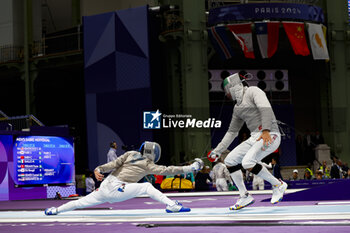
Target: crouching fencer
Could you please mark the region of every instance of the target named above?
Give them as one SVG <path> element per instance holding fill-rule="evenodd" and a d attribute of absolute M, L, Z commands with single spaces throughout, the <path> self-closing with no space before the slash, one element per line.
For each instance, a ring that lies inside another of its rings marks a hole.
<path fill-rule="evenodd" d="M 94 171 L 97 180 L 102 181 L 100 188 L 86 196 L 77 200 L 71 201 L 58 207 L 52 207 L 45 210 L 45 215 L 55 215 L 64 212 L 73 210 L 77 208 L 84 208 L 100 204 L 107 202 L 111 203 L 124 201 L 140 195 L 148 194 L 153 199 L 165 204 L 167 213 L 182 212 L 189 212 L 190 208 L 185 207 L 179 202 L 171 200 L 149 183 L 136 183 L 147 174 L 169 175 L 173 175 L 201 170 L 203 166 L 203 161 L 197 158 L 191 165 L 185 166 L 166 166 L 156 165 L 155 163 L 159 161 L 161 154 L 161 148 L 158 143 L 145 141 L 141 146 L 139 151 L 129 151 L 119 157 L 113 161 L 99 166 Z M 100 173 L 112 172 L 103 180 L 104 176 Z"/>
<path fill-rule="evenodd" d="M 209 156 L 214 161 L 218 159 L 222 152 L 226 150 L 236 137 L 245 122 L 251 132 L 251 136 L 231 151 L 224 161 L 228 167 L 231 177 L 238 189 L 240 196 L 235 205 L 230 207 L 231 210 L 237 210 L 254 203 L 254 198 L 248 193 L 244 183 L 241 168 L 243 168 L 271 183 L 273 187 L 273 192 L 271 200 L 273 204 L 278 203 L 282 198 L 284 193 L 287 188 L 287 184 L 281 180 L 276 179 L 265 167 L 261 165 L 261 160 L 268 155 L 277 149 L 281 141 L 281 137 L 275 116 L 271 106 L 264 92 L 256 86 L 249 87 L 245 81 L 246 80 L 237 73 L 226 78 L 223 83 L 226 96 L 236 102 L 234 108 L 231 122 L 228 130 L 221 141 Z"/>

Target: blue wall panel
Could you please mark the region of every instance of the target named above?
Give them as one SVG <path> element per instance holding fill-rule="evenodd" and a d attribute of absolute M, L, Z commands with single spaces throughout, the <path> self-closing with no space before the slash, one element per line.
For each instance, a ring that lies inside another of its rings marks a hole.
<path fill-rule="evenodd" d="M 86 94 L 86 105 L 87 121 L 89 168 L 93 169 L 99 164 L 106 162 L 106 155 L 108 151 L 110 141 L 115 140 L 119 145 L 117 153 L 122 153 L 121 145 L 132 145 L 139 144 L 144 140 L 152 140 L 152 133 L 142 129 L 142 111 L 152 108 L 150 78 L 148 42 L 148 6 L 142 7 L 134 8 L 92 16 L 84 17 L 85 86 Z"/>

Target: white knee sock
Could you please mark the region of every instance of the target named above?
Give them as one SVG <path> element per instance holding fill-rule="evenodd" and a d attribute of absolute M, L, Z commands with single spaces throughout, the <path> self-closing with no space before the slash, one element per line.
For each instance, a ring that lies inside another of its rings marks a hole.
<path fill-rule="evenodd" d="M 278 179 L 273 176 L 263 165 L 262 168 L 262 169 L 257 175 L 263 179 L 267 181 L 273 185 L 280 185 L 281 183 Z"/>
<path fill-rule="evenodd" d="M 168 198 L 168 197 L 158 190 L 151 185 L 149 185 L 146 190 L 147 193 L 151 198 L 164 204 L 169 205 L 171 206 L 175 204 L 175 202 Z"/>
<path fill-rule="evenodd" d="M 237 187 L 241 197 L 245 196 L 245 195 L 247 192 L 247 190 L 243 180 L 243 175 L 241 170 L 237 170 L 239 171 L 236 171 L 230 174 L 234 182 Z"/>

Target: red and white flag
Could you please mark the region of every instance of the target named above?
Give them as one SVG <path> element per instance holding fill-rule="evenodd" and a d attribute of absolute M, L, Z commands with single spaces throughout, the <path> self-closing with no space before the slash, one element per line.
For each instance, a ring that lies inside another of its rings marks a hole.
<path fill-rule="evenodd" d="M 305 56 L 310 55 L 310 53 L 306 40 L 304 28 L 304 23 L 294 22 L 282 22 L 286 33 L 288 37 L 293 49 L 295 54 L 297 55 L 301 55 Z"/>
<path fill-rule="evenodd" d="M 262 57 L 263 58 L 269 58 L 273 56 L 277 50 L 278 46 L 279 36 L 279 27 L 280 23 L 278 22 L 255 22 L 255 29 L 258 43 Z"/>
<path fill-rule="evenodd" d="M 246 23 L 242 24 L 238 24 L 228 25 L 228 27 L 236 39 L 239 43 L 243 51 L 246 58 L 250 58 L 254 59 L 255 58 L 254 53 L 252 37 L 251 23 Z"/>

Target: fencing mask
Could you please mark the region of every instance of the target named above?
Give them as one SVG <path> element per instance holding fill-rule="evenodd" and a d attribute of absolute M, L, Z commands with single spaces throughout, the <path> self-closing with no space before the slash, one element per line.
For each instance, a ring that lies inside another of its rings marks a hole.
<path fill-rule="evenodd" d="M 242 101 L 244 92 L 244 86 L 240 77 L 238 73 L 236 73 L 229 76 L 224 80 L 223 85 L 225 90 L 225 94 L 231 96 L 232 100 L 237 101 L 238 106 Z"/>
<path fill-rule="evenodd" d="M 159 144 L 155 142 L 153 142 L 145 141 L 141 146 L 139 150 L 143 157 L 147 158 L 151 160 L 155 163 L 159 161 L 161 154 L 161 148 Z"/>

